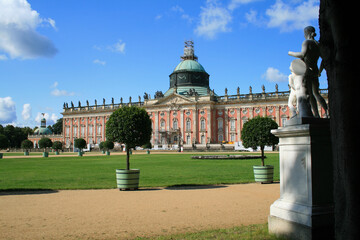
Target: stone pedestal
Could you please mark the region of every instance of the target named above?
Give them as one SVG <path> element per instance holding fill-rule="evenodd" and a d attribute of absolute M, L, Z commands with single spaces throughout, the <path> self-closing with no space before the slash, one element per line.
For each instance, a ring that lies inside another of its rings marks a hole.
<path fill-rule="evenodd" d="M 275 136 L 279 137 L 280 159 L 280 198 L 273 203 L 270 208 L 270 215 L 268 220 L 269 232 L 288 237 L 292 239 L 334 239 L 333 189 L 332 162 L 329 119 L 323 119 L 305 118 L 287 122 L 287 126 L 271 131 Z"/>

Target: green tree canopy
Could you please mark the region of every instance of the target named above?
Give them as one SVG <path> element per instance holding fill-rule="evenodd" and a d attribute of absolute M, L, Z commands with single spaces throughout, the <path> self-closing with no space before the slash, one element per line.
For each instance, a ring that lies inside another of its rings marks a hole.
<path fill-rule="evenodd" d="M 9 141 L 7 137 L 3 134 L 0 134 L 0 149 L 5 149 L 9 147 Z"/>
<path fill-rule="evenodd" d="M 52 146 L 53 149 L 57 150 L 61 150 L 63 145 L 62 142 L 58 141 L 54 141 L 53 145 Z"/>
<path fill-rule="evenodd" d="M 63 129 L 63 118 L 59 118 L 61 119 L 58 119 L 56 123 L 52 125 L 52 132 L 55 134 L 61 134 Z"/>
<path fill-rule="evenodd" d="M 74 144 L 75 148 L 79 148 L 81 150 L 85 148 L 86 148 L 86 141 L 82 138 L 78 138 L 74 140 Z"/>
<path fill-rule="evenodd" d="M 27 139 L 27 134 L 23 129 L 19 127 L 15 127 L 11 125 L 7 125 L 7 126 L 3 128 L 4 135 L 8 138 L 9 142 L 9 147 L 16 148 L 20 148 L 21 146 L 21 142 L 26 139 Z"/>
<path fill-rule="evenodd" d="M 266 117 L 255 117 L 244 124 L 241 134 L 242 144 L 243 142 L 244 147 L 248 148 L 252 148 L 256 149 L 259 145 L 260 146 L 262 158 L 262 166 L 264 166 L 264 150 L 265 146 L 272 146 L 278 143 L 278 138 L 270 132 L 273 129 L 279 128 L 276 122 L 270 118 Z"/>
<path fill-rule="evenodd" d="M 40 139 L 38 143 L 40 148 L 44 148 L 44 152 L 46 148 L 48 148 L 52 147 L 52 143 L 53 144 L 50 138 L 44 137 Z"/>
<path fill-rule="evenodd" d="M 24 139 L 26 140 L 23 140 L 21 144 L 21 148 L 27 150 L 33 148 L 34 146 L 33 142 L 28 139 Z"/>
<path fill-rule="evenodd" d="M 103 149 L 108 150 L 110 150 L 114 148 L 114 143 L 111 141 L 107 140 L 103 142 Z"/>
<path fill-rule="evenodd" d="M 148 114 L 145 109 L 134 106 L 130 107 L 126 106 L 121 108 L 120 108 L 113 112 L 106 124 L 106 135 L 108 140 L 114 142 L 123 143 L 126 145 L 127 155 L 127 169 L 129 169 L 129 149 L 137 146 L 141 146 L 147 143 L 150 139 L 152 131 L 151 122 Z"/>

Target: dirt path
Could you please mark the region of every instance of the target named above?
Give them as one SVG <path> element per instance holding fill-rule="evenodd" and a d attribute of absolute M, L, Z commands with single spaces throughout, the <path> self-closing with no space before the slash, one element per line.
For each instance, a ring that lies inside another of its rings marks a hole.
<path fill-rule="evenodd" d="M 224 228 L 251 224 L 266 223 L 270 206 L 279 196 L 279 184 L 240 184 L 235 185 L 169 189 L 164 188 L 144 189 L 137 191 L 99 190 L 71 190 L 54 192 L 18 193 L 0 193 L 0 239 L 130 239 L 139 236 L 152 236 L 184 232 L 189 232 L 217 228 Z"/>

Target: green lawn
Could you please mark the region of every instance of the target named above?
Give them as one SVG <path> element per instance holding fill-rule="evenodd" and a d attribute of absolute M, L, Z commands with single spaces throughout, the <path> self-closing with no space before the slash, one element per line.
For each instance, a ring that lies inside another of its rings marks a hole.
<path fill-rule="evenodd" d="M 184 240 L 182 239 L 191 240 L 207 240 L 211 239 L 216 240 L 220 240 L 224 239 L 229 240 L 239 240 L 237 239 L 246 240 L 285 240 L 285 238 L 277 237 L 273 234 L 269 234 L 268 229 L 268 224 L 258 224 L 254 225 L 235 227 L 227 229 L 218 229 L 189 233 L 178 234 L 148 238 L 136 238 L 136 240 Z"/>
<path fill-rule="evenodd" d="M 50 189 L 54 190 L 63 189 L 99 189 L 116 188 L 115 171 L 116 168 L 125 168 L 125 155 L 114 155 L 108 156 L 104 155 L 90 156 L 86 156 L 80 157 L 54 157 L 44 158 L 40 157 L 22 158 L 6 158 L 0 159 L 0 190 L 27 189 Z M 140 187 L 157 187 L 183 185 L 205 185 L 220 184 L 243 183 L 254 182 L 252 166 L 260 164 L 260 159 L 250 160 L 197 160 L 191 159 L 191 155 L 200 155 L 198 154 L 178 153 L 180 154 L 135 154 L 131 156 L 131 168 L 138 168 L 141 170 L 140 181 Z M 274 181 L 279 181 L 279 155 L 276 153 L 267 153 L 265 163 L 269 165 L 274 165 L 275 169 Z"/>

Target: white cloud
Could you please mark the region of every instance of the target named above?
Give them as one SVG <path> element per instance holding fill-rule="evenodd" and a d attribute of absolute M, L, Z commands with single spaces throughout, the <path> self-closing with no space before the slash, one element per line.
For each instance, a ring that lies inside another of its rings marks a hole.
<path fill-rule="evenodd" d="M 51 91 L 51 95 L 59 97 L 60 96 L 72 96 L 76 94 L 73 92 L 69 92 L 65 90 L 59 90 L 57 87 L 59 84 L 56 80 L 52 86 L 51 84 L 51 88 L 55 89 Z"/>
<path fill-rule="evenodd" d="M 23 107 L 22 116 L 23 120 L 27 121 L 28 120 L 30 119 L 32 114 L 31 113 L 32 109 L 30 104 L 28 103 L 26 104 L 24 104 Z"/>
<path fill-rule="evenodd" d="M 277 69 L 271 67 L 270 66 L 262 76 L 262 78 L 266 78 L 264 79 L 270 82 L 284 82 L 288 80 L 288 76 L 282 73 Z"/>
<path fill-rule="evenodd" d="M 260 1 L 258 0 L 231 0 L 231 1 L 228 6 L 228 9 L 233 10 L 237 8 L 241 5 L 248 4 L 250 3 Z"/>
<path fill-rule="evenodd" d="M 40 57 L 52 57 L 58 52 L 51 40 L 40 34 L 36 31 L 37 27 L 49 24 L 51 27 L 55 28 L 55 21 L 50 18 L 45 19 L 40 17 L 38 12 L 31 9 L 31 5 L 25 0 L 14 0 L 10 1 L 4 0 L 0 0 L 0 50 L 6 53 L 12 58 L 28 59 Z"/>
<path fill-rule="evenodd" d="M 281 0 L 277 0 L 270 8 L 266 10 L 266 14 L 269 18 L 267 26 L 271 28 L 273 27 L 277 27 L 281 29 L 281 31 L 289 31 L 302 29 L 307 26 L 312 24 L 310 23 L 317 19 L 319 15 L 319 0 L 310 0 L 302 2 L 302 0 L 299 5 L 293 5 L 290 3 L 285 3 Z"/>
<path fill-rule="evenodd" d="M 124 54 L 125 52 L 125 48 L 126 44 L 123 42 L 121 41 L 123 40 L 120 40 L 113 45 L 109 47 L 110 50 L 115 52 L 122 53 Z"/>
<path fill-rule="evenodd" d="M 0 124 L 4 124 L 13 123 L 15 122 L 17 118 L 16 113 L 16 109 L 15 102 L 13 101 L 11 97 L 7 97 L 3 98 L 0 98 Z"/>
<path fill-rule="evenodd" d="M 104 65 L 102 66 L 106 65 L 106 62 L 104 61 L 98 60 L 100 59 L 96 59 L 92 62 L 95 64 Z"/>
<path fill-rule="evenodd" d="M 217 34 L 225 32 L 230 32 L 231 28 L 227 25 L 232 21 L 232 17 L 230 12 L 227 8 L 222 7 L 215 1 L 208 1 L 205 7 L 201 7 L 200 20 L 200 24 L 195 28 L 195 33 L 201 36 L 211 39 L 215 38 Z"/>
<path fill-rule="evenodd" d="M 38 112 L 36 117 L 35 119 L 35 123 L 36 121 L 39 125 L 41 123 L 41 119 L 44 118 L 46 119 L 46 124 L 47 126 L 52 125 L 58 120 L 58 116 L 56 116 L 53 112 L 51 115 L 48 113 L 42 113 Z"/>
<path fill-rule="evenodd" d="M 8 59 L 6 55 L 0 54 L 0 61 L 4 61 Z"/>

